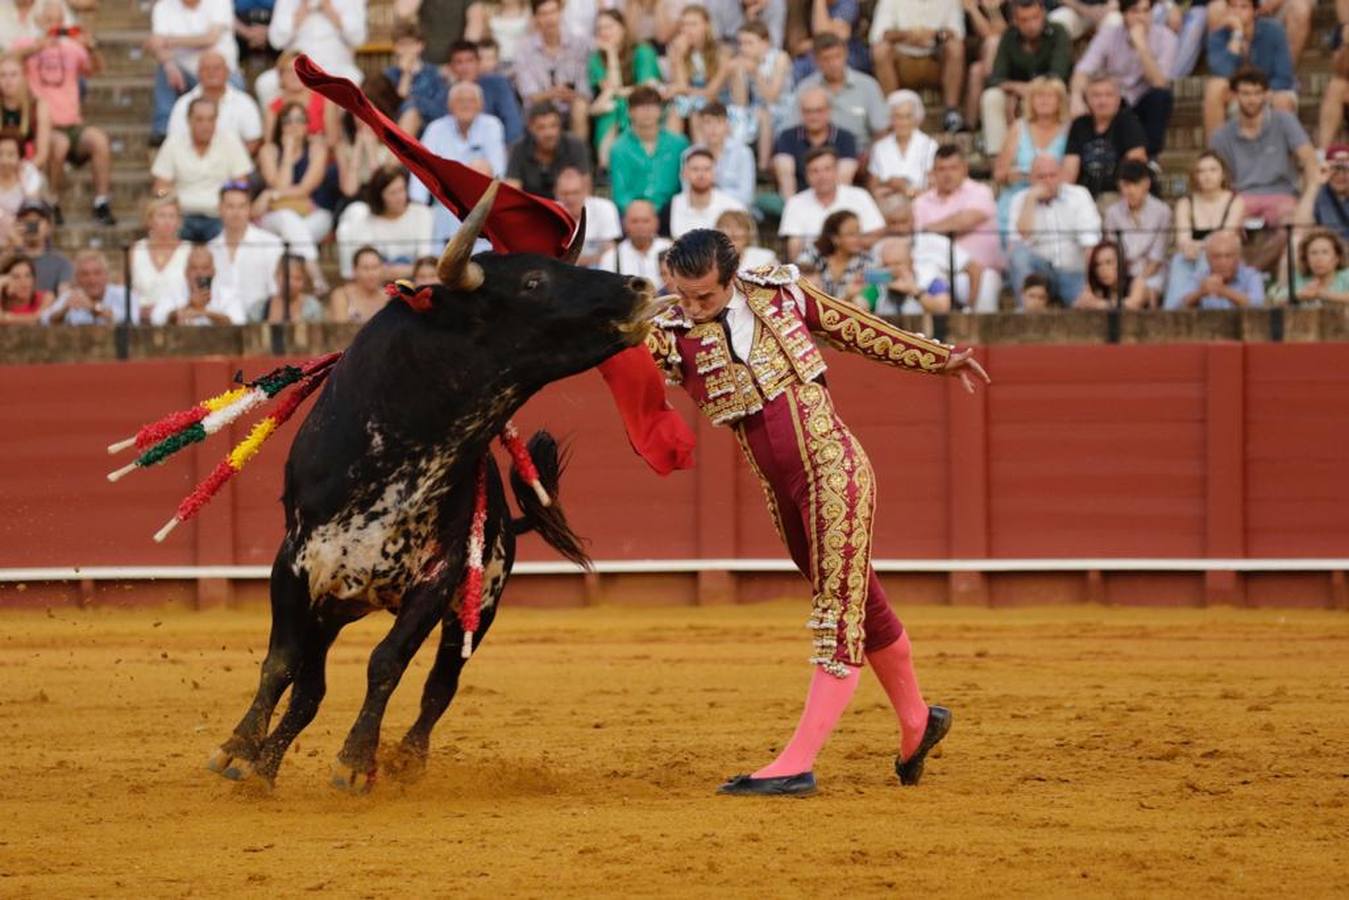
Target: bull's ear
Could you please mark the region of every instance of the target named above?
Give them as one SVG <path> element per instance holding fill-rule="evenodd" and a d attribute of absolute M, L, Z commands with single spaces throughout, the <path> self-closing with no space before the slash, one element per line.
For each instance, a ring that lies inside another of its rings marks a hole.
<path fill-rule="evenodd" d="M 446 246 L 437 265 L 437 277 L 450 291 L 471 292 L 480 287 L 484 279 L 481 267 L 471 261 L 472 251 L 480 232 L 493 204 L 500 182 L 494 179 Z"/>
<path fill-rule="evenodd" d="M 573 266 L 578 259 L 585 243 L 586 229 L 586 213 L 583 206 L 581 211 L 573 237 L 561 258 L 562 262 Z"/>

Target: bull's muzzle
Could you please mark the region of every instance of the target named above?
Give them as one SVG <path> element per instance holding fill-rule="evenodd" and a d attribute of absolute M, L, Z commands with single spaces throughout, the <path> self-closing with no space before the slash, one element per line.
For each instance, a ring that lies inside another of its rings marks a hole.
<path fill-rule="evenodd" d="M 677 298 L 673 296 L 657 297 L 654 285 L 644 278 L 635 277 L 629 280 L 628 286 L 637 296 L 637 301 L 628 319 L 619 325 L 618 330 L 634 344 L 644 340 L 650 330 L 652 320 L 675 304 Z"/>

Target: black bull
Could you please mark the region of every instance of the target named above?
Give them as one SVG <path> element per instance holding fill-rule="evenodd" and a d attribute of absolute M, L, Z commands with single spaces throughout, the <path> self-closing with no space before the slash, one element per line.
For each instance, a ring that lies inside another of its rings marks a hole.
<path fill-rule="evenodd" d="M 286 749 L 314 716 L 324 695 L 326 654 L 342 627 L 381 607 L 394 614 L 394 624 L 370 655 L 366 699 L 337 759 L 333 784 L 351 790 L 366 790 L 374 778 L 382 715 L 410 660 L 438 623 L 441 628 L 438 652 L 423 691 L 420 715 L 403 738 L 393 767 L 414 776 L 424 769 L 430 732 L 455 695 L 463 662 L 455 593 L 463 578 L 478 464 L 488 457 L 482 619 L 474 638 L 486 635 L 513 562 L 516 533 L 533 527 L 564 555 L 583 563 L 585 556 L 556 504 L 545 508 L 513 477 L 523 517 L 512 521 L 489 444 L 515 410 L 546 384 L 592 367 L 643 338 L 647 321 L 657 310 L 648 282 L 589 270 L 535 255 L 467 256 L 491 196 L 487 196 L 445 252 L 428 310 L 392 301 L 366 324 L 335 368 L 293 443 L 285 469 L 285 532 L 271 572 L 272 631 L 256 697 L 229 739 L 212 755 L 208 767 L 228 778 L 273 783 Z M 559 465 L 553 439 L 541 432 L 531 442 L 544 484 L 555 498 Z M 286 712 L 268 734 L 272 715 L 287 687 L 291 692 Z"/>

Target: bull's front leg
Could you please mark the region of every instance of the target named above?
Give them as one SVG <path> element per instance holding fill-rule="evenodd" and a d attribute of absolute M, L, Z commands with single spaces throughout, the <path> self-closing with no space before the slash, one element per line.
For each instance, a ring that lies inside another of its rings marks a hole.
<path fill-rule="evenodd" d="M 332 781 L 333 787 L 352 792 L 368 791 L 374 780 L 381 724 L 388 701 L 412 658 L 441 617 L 446 605 L 444 586 L 436 585 L 415 588 L 404 597 L 392 629 L 373 651 L 368 664 L 366 698 L 334 766 Z"/>

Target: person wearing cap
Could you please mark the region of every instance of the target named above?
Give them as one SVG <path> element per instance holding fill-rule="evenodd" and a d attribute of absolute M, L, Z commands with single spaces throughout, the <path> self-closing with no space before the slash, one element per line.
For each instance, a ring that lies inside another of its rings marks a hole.
<path fill-rule="evenodd" d="M 1304 196 L 1304 201 L 1295 217 L 1296 222 L 1303 223 L 1313 221 L 1319 226 L 1333 230 L 1343 239 L 1349 239 L 1349 144 L 1334 144 L 1327 149 L 1325 165 L 1317 168 L 1317 190 Z M 1306 209 L 1308 195 L 1310 199 L 1311 211 Z"/>
<path fill-rule="evenodd" d="M 73 275 L 73 266 L 68 258 L 50 246 L 53 213 L 49 204 L 37 199 L 28 199 L 21 205 L 17 214 L 11 241 L 18 247 L 20 252 L 33 261 L 38 290 L 56 295 L 69 283 Z"/>

